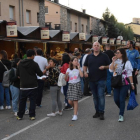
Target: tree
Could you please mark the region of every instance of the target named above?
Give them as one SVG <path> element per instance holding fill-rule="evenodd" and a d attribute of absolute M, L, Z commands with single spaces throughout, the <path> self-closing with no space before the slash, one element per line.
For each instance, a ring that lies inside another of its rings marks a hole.
<path fill-rule="evenodd" d="M 94 30 L 93 31 L 94 36 L 95 35 L 102 36 L 106 36 L 106 32 L 105 28 L 100 26 L 100 20 L 97 20 L 97 22 Z"/>

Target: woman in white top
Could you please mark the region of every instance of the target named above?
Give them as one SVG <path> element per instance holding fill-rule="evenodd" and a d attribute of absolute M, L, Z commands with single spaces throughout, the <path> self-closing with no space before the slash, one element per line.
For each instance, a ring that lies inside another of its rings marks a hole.
<path fill-rule="evenodd" d="M 69 84 L 68 87 L 67 98 L 69 103 L 73 108 L 74 106 L 74 114 L 72 120 L 73 121 L 77 120 L 78 119 L 77 115 L 78 107 L 78 101 L 81 97 L 82 99 L 82 93 L 81 88 L 80 77 L 83 77 L 83 73 L 80 68 L 80 64 L 78 62 L 78 58 L 76 57 L 74 57 L 71 59 L 70 68 L 67 69 L 66 74 L 65 80 L 67 81 L 67 79 Z"/>
<path fill-rule="evenodd" d="M 131 84 L 131 88 L 134 89 L 134 86 L 132 77 L 132 73 L 133 69 L 131 64 L 130 61 L 128 61 L 126 54 L 125 49 L 121 49 L 123 48 L 119 49 L 118 49 L 116 53 L 116 57 L 115 55 L 112 59 L 112 63 L 111 63 L 109 68 L 110 72 L 113 72 L 113 76 L 121 75 L 122 73 L 122 86 L 120 86 L 116 88 L 114 88 L 114 100 L 116 104 L 120 110 L 119 116 L 119 120 L 117 121 L 121 122 L 124 121 L 124 116 L 123 118 L 125 107 L 125 99 L 128 92 L 128 90 L 130 87 Z M 129 82 L 130 80 L 130 84 Z"/>

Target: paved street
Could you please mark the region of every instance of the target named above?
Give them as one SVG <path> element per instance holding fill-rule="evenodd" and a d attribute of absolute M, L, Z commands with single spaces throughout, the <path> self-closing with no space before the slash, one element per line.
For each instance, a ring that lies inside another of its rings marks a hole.
<path fill-rule="evenodd" d="M 86 97 L 82 99 L 79 103 L 79 117 L 78 121 L 72 122 L 71 120 L 73 111 L 64 111 L 62 116 L 58 116 L 50 118 L 45 115 L 51 112 L 51 100 L 49 92 L 45 92 L 43 99 L 42 108 L 36 110 L 37 114 L 35 121 L 30 121 L 28 115 L 25 115 L 23 121 L 17 121 L 12 112 L 12 110 L 8 110 L 0 111 L 0 139 L 5 140 L 9 139 L 12 140 L 140 140 L 140 105 L 135 110 L 131 111 L 125 111 L 125 121 L 121 123 L 118 122 L 118 115 L 119 111 L 113 100 L 113 97 L 106 97 L 106 106 L 105 119 L 106 120 L 102 121 L 98 119 L 93 119 L 92 117 L 94 113 L 94 107 L 92 97 Z M 140 88 L 138 88 L 138 94 L 136 97 L 139 104 L 140 102 Z M 61 98 L 63 102 L 64 100 L 63 94 Z M 139 81 L 140 83 L 140 76 Z M 127 104 L 128 100 L 126 103 Z"/>

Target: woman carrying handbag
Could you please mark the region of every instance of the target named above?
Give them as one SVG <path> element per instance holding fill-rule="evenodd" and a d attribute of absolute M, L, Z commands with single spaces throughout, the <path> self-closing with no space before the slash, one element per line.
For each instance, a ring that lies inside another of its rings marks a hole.
<path fill-rule="evenodd" d="M 125 104 L 125 99 L 128 92 L 128 90 L 130 87 L 130 85 L 133 90 L 134 88 L 134 86 L 132 76 L 133 69 L 131 64 L 126 55 L 125 49 L 120 48 L 122 49 L 117 49 L 116 56 L 115 55 L 112 59 L 112 63 L 111 63 L 109 68 L 110 72 L 113 72 L 112 84 L 114 88 L 114 100 L 116 104 L 120 110 L 119 115 L 119 120 L 117 121 L 122 122 L 124 121 L 124 117 L 122 116 L 124 116 Z M 117 87 L 117 83 L 113 82 L 116 80 L 116 81 L 118 80 L 119 81 L 118 86 Z M 121 76 L 121 80 L 120 81 L 117 79 L 119 79 L 120 75 Z"/>

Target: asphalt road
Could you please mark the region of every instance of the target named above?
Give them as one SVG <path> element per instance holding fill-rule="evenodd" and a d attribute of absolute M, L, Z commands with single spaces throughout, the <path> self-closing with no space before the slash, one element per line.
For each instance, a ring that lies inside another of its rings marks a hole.
<path fill-rule="evenodd" d="M 23 120 L 19 121 L 15 118 L 11 110 L 6 110 L 0 111 L 0 139 L 5 140 L 9 140 L 7 139 L 14 140 L 140 140 L 140 105 L 132 111 L 125 111 L 125 121 L 121 123 L 118 122 L 119 110 L 115 104 L 113 100 L 113 96 L 111 97 L 106 97 L 105 120 L 102 121 L 98 119 L 93 119 L 92 117 L 95 112 L 93 102 L 92 96 L 90 97 L 84 97 L 79 103 L 79 116 L 77 121 L 73 122 L 71 120 L 73 114 L 73 110 L 69 111 L 63 111 L 63 116 L 47 117 L 47 113 L 51 113 L 51 100 L 49 92 L 44 92 L 44 95 L 42 104 L 42 108 L 36 110 L 37 115 L 35 121 L 30 121 L 28 115 L 25 115 Z M 136 97 L 138 103 L 140 104 L 140 89 L 138 86 L 138 94 Z M 61 95 L 62 102 L 64 100 L 63 94 Z M 128 101 L 127 99 L 126 104 L 127 106 Z M 139 81 L 140 83 L 140 76 Z"/>

